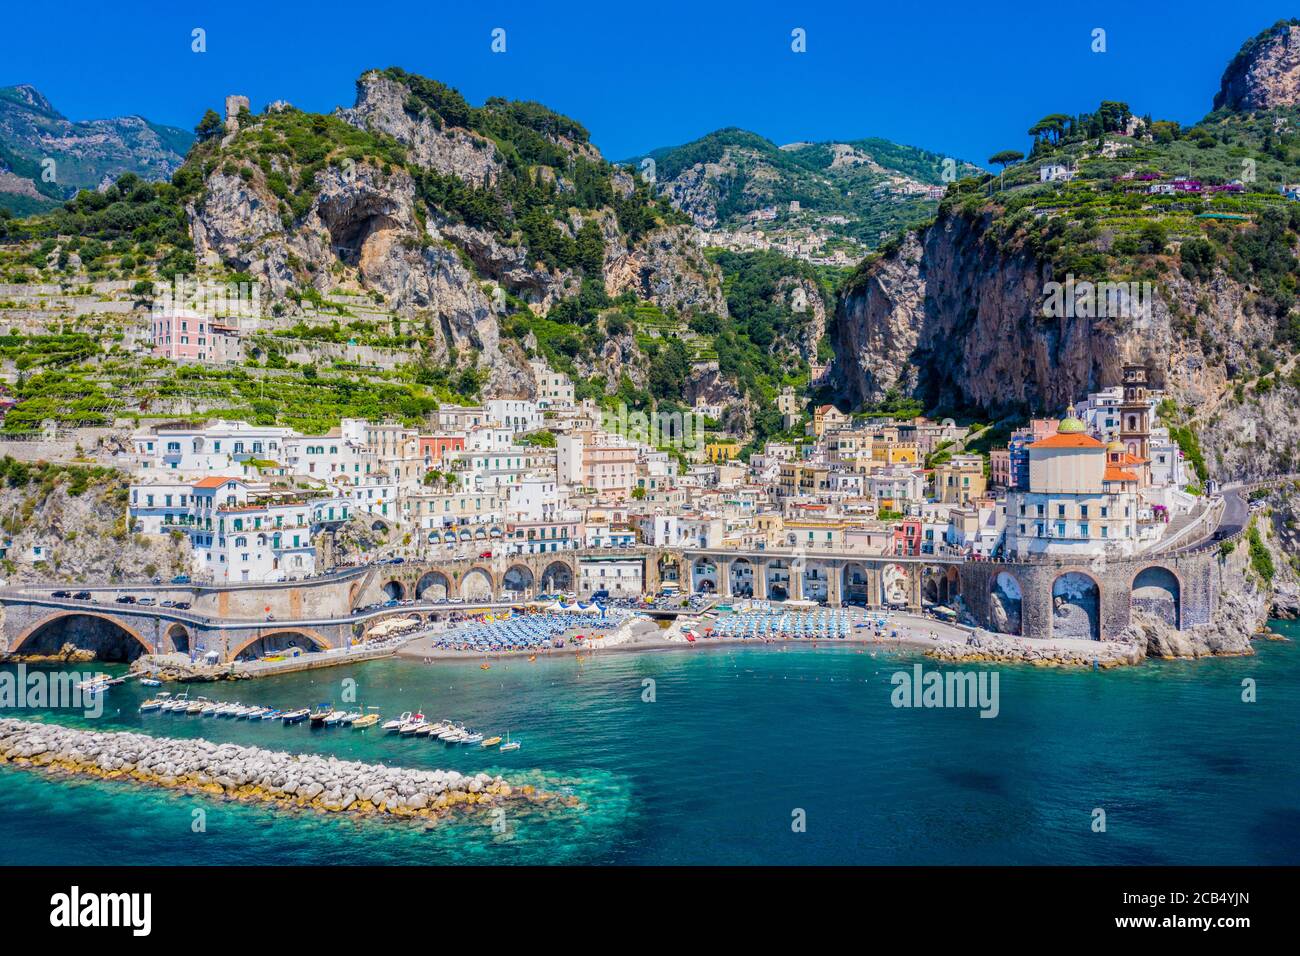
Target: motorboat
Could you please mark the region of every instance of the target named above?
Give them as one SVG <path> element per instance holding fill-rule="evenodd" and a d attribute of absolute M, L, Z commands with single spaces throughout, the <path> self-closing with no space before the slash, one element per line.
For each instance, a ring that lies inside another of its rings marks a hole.
<path fill-rule="evenodd" d="M 143 713 L 154 711 L 160 711 L 165 705 L 169 703 L 170 694 L 163 692 L 152 698 L 146 700 L 140 705 L 139 712 Z"/>
<path fill-rule="evenodd" d="M 384 723 L 382 729 L 389 732 L 399 732 L 402 726 L 412 719 L 412 713 L 408 711 L 402 713 L 400 717 L 388 721 Z"/>
<path fill-rule="evenodd" d="M 261 706 L 251 706 L 246 709 L 244 713 L 237 716 L 249 720 L 256 720 L 261 718 L 268 708 Z"/>
<path fill-rule="evenodd" d="M 370 712 L 351 721 L 350 725 L 355 729 L 362 729 L 370 727 L 376 724 L 381 720 L 381 716 L 378 712 L 377 708 L 367 708 Z"/>
<path fill-rule="evenodd" d="M 334 710 L 322 719 L 321 723 L 326 726 L 335 726 L 341 724 L 347 716 L 347 712 L 340 710 Z"/>
<path fill-rule="evenodd" d="M 209 708 L 215 709 L 216 703 L 204 697 L 200 697 L 196 701 L 189 703 L 185 710 L 188 715 L 197 715 Z"/>
<path fill-rule="evenodd" d="M 483 733 L 471 732 L 462 736 L 457 742 L 466 745 L 470 745 L 482 742 L 484 738 Z"/>
<path fill-rule="evenodd" d="M 362 712 L 358 711 L 349 711 L 341 716 L 339 723 L 342 725 L 346 726 L 350 725 L 363 716 Z"/>
<path fill-rule="evenodd" d="M 504 752 L 509 751 L 519 750 L 521 745 L 518 741 L 511 741 L 509 731 L 506 734 L 506 741 L 500 745 L 500 751 Z"/>
<path fill-rule="evenodd" d="M 399 729 L 399 734 L 406 736 L 413 735 L 428 725 L 425 717 L 421 712 L 415 712 Z"/>
<path fill-rule="evenodd" d="M 502 736 L 492 736 L 483 740 L 480 745 L 482 748 L 486 748 L 496 746 L 502 743 Z"/>
<path fill-rule="evenodd" d="M 143 686 L 154 687 L 158 687 L 162 685 L 161 681 L 157 679 L 148 677 L 143 677 L 139 679 L 139 683 Z"/>
<path fill-rule="evenodd" d="M 271 708 L 261 715 L 261 720 L 271 720 L 283 718 L 284 714 L 282 710 Z"/>
<path fill-rule="evenodd" d="M 100 673 L 89 679 L 79 682 L 77 686 L 80 691 L 89 695 L 93 695 L 105 691 L 110 687 L 123 682 L 123 679 L 115 679 L 106 674 Z"/>
<path fill-rule="evenodd" d="M 425 723 L 415 729 L 413 736 L 430 736 L 432 725 Z"/>
<path fill-rule="evenodd" d="M 179 712 L 185 710 L 188 706 L 188 691 L 176 695 L 162 705 L 161 710 L 165 712 Z"/>
<path fill-rule="evenodd" d="M 330 703 L 320 703 L 316 709 L 310 712 L 309 717 L 311 725 L 316 726 L 322 726 L 328 718 L 336 712 Z"/>
<path fill-rule="evenodd" d="M 460 736 L 464 732 L 463 728 L 451 725 L 437 735 L 441 739 L 445 741 L 449 741 Z"/>
<path fill-rule="evenodd" d="M 285 712 L 282 716 L 283 723 L 287 725 L 292 724 L 296 724 L 308 719 L 311 712 L 308 708 L 302 708 Z"/>

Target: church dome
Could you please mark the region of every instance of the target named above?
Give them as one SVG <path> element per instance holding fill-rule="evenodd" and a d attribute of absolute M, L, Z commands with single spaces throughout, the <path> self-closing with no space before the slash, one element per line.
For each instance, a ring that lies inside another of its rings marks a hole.
<path fill-rule="evenodd" d="M 1125 445 L 1120 440 L 1114 440 L 1107 447 L 1108 451 L 1119 452 L 1124 452 L 1127 450 Z"/>
<path fill-rule="evenodd" d="M 1058 434 L 1081 434 L 1086 433 L 1087 429 L 1086 423 L 1075 417 L 1070 416 L 1061 420 L 1058 426 Z"/>

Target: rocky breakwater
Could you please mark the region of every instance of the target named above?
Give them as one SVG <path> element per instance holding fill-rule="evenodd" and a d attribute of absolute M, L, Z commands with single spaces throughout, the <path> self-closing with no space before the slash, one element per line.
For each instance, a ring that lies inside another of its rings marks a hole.
<path fill-rule="evenodd" d="M 985 630 L 976 630 L 963 642 L 955 640 L 943 641 L 925 654 L 930 658 L 953 663 L 1020 663 L 1046 667 L 1093 666 L 1109 668 L 1140 663 L 1146 655 L 1145 645 L 1132 641 L 1066 642 L 1002 636 Z"/>
<path fill-rule="evenodd" d="M 308 754 L 294 754 L 196 739 L 159 738 L 141 734 L 101 732 L 13 719 L 0 719 L 0 764 L 103 779 L 128 781 L 249 802 L 332 813 L 347 813 L 393 817 L 436 817 L 471 809 L 515 805 L 580 806 L 578 798 L 554 794 L 530 785 L 515 787 L 496 775 L 390 767 Z"/>

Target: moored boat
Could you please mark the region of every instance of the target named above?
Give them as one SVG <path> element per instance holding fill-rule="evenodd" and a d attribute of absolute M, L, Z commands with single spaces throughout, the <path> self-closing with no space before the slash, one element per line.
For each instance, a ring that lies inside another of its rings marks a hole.
<path fill-rule="evenodd" d="M 170 694 L 163 692 L 154 697 L 146 700 L 140 705 L 139 711 L 142 713 L 153 711 L 159 711 L 169 702 Z"/>
<path fill-rule="evenodd" d="M 309 719 L 312 726 L 322 726 L 330 716 L 336 712 L 330 703 L 322 702 L 317 708 L 309 713 Z"/>
<path fill-rule="evenodd" d="M 215 709 L 216 703 L 204 697 L 200 697 L 195 701 L 189 703 L 184 712 L 190 715 L 198 715 L 208 708 Z"/>
<path fill-rule="evenodd" d="M 355 729 L 362 729 L 367 728 L 376 724 L 382 719 L 377 708 L 367 708 L 369 712 L 351 722 L 351 726 Z"/>
<path fill-rule="evenodd" d="M 502 743 L 502 736 L 492 736 L 483 740 L 480 745 L 482 748 L 486 748 L 496 746 Z"/>
<path fill-rule="evenodd" d="M 399 734 L 405 736 L 413 735 L 426 726 L 427 722 L 425 716 L 419 712 L 415 712 L 399 729 Z"/>
<path fill-rule="evenodd" d="M 500 752 L 518 750 L 522 744 L 516 741 L 511 741 L 509 732 L 507 730 L 506 737 L 506 741 L 500 745 Z"/>
<path fill-rule="evenodd" d="M 157 679 L 148 677 L 143 677 L 139 679 L 139 683 L 143 686 L 154 687 L 158 687 L 162 685 L 161 681 Z"/>
<path fill-rule="evenodd" d="M 412 716 L 411 712 L 407 711 L 402 713 L 399 717 L 385 722 L 382 729 L 389 732 L 399 732 L 402 726 L 409 722 Z"/>
<path fill-rule="evenodd" d="M 300 708 L 298 709 L 289 711 L 284 713 L 282 717 L 284 724 L 296 724 L 308 719 L 311 712 L 308 708 Z"/>
<path fill-rule="evenodd" d="M 470 745 L 482 742 L 485 736 L 481 733 L 472 732 L 464 735 L 461 738 L 458 742 L 465 745 Z"/>
<path fill-rule="evenodd" d="M 268 720 L 279 719 L 283 717 L 284 713 L 282 710 L 271 708 L 261 715 L 261 720 Z"/>

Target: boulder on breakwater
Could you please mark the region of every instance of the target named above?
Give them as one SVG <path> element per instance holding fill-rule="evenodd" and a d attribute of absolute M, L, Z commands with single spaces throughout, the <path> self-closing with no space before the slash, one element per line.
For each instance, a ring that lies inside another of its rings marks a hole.
<path fill-rule="evenodd" d="M 169 653 L 165 654 L 145 654 L 133 661 L 130 670 L 133 675 L 154 678 L 167 682 L 206 682 L 247 679 L 247 675 L 236 670 L 229 663 L 209 664 L 192 661 L 184 654 Z"/>
<path fill-rule="evenodd" d="M 1145 646 L 1137 643 L 1114 641 L 1062 644 L 1048 640 L 1037 640 L 1005 636 L 978 629 L 963 642 L 953 640 L 940 642 L 936 647 L 925 652 L 927 657 L 950 662 L 989 662 L 1022 663 L 1038 666 L 1093 666 L 1094 662 L 1101 668 L 1138 664 L 1145 658 Z"/>
<path fill-rule="evenodd" d="M 0 764 L 140 783 L 246 801 L 323 811 L 386 815 L 396 817 L 435 817 L 461 809 L 503 805 L 511 801 L 576 807 L 578 801 L 529 786 L 513 787 L 504 778 L 483 773 L 467 775 L 454 771 L 390 767 L 311 754 L 295 754 L 196 739 L 165 738 L 126 732 L 101 732 L 7 718 L 0 720 Z"/>

